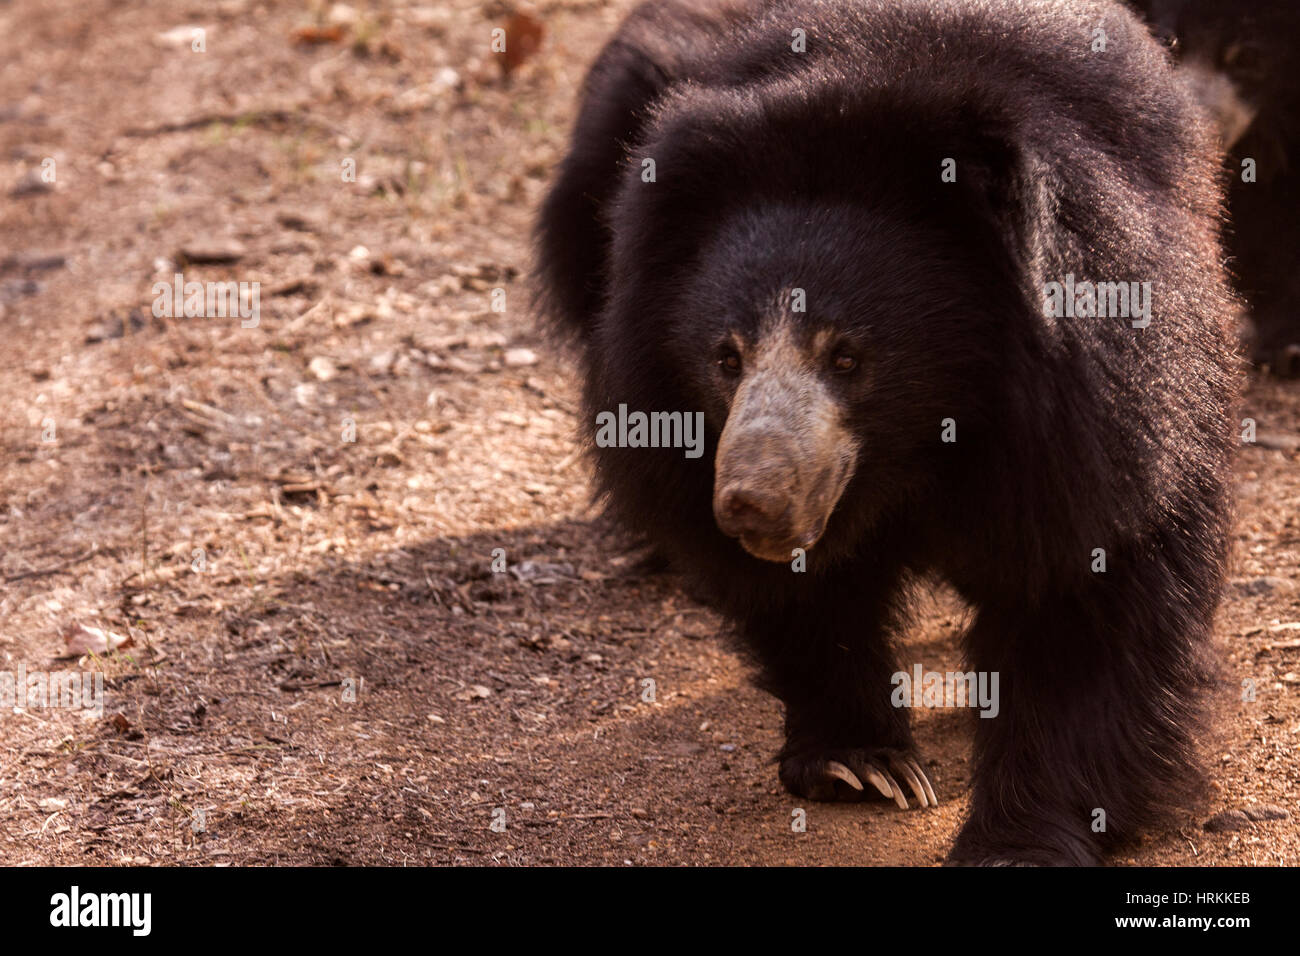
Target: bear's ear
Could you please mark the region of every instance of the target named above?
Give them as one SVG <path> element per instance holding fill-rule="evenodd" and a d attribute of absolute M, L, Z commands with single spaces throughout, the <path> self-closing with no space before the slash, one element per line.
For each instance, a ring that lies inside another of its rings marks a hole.
<path fill-rule="evenodd" d="M 996 255 L 1007 274 L 1018 278 L 1018 283 L 1031 278 L 1044 251 L 1043 225 L 1052 217 L 1050 174 L 1037 163 L 1018 132 L 996 120 L 981 119 L 972 111 L 959 114 L 953 111 L 945 113 L 946 122 L 928 128 L 912 125 L 897 146 L 913 170 L 899 175 L 907 181 L 908 198 L 913 208 L 959 240 L 966 248 Z"/>
<path fill-rule="evenodd" d="M 963 141 L 961 168 L 956 196 L 964 209 L 980 223 L 989 225 L 1019 274 L 1024 275 L 1035 258 L 1043 216 L 1048 213 L 1047 184 L 1050 180 L 1033 175 L 1033 160 L 1011 135 L 1000 130 L 987 128 Z"/>
<path fill-rule="evenodd" d="M 1014 275 L 1026 277 L 1044 239 L 1042 227 L 1054 213 L 1050 198 L 1054 173 L 1035 157 L 1033 133 L 996 101 L 982 99 L 966 88 L 936 93 L 930 85 L 899 87 L 844 94 L 845 141 L 856 142 L 839 174 L 844 182 L 855 181 L 869 194 L 881 183 L 888 188 L 872 197 L 886 202 L 898 195 L 919 215 L 956 234 L 970 249 L 1004 251 L 1004 262 Z"/>

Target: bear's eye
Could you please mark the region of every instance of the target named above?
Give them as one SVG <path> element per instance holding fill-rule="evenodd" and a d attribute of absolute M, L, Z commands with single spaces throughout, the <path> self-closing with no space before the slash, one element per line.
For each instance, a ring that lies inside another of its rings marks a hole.
<path fill-rule="evenodd" d="M 717 360 L 717 364 L 725 373 L 732 374 L 736 374 L 740 372 L 741 368 L 741 358 L 738 352 L 733 349 L 724 349 L 720 354 Z"/>
<path fill-rule="evenodd" d="M 856 358 L 850 354 L 843 352 L 839 352 L 834 355 L 832 359 L 832 363 L 834 370 L 838 373 L 847 373 L 851 372 L 857 368 L 858 363 Z"/>

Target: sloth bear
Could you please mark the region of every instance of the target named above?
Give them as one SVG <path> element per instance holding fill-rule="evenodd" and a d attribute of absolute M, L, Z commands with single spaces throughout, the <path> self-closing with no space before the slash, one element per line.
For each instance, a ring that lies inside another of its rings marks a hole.
<path fill-rule="evenodd" d="M 935 803 L 935 792 L 894 691 L 901 663 L 891 642 L 905 622 L 911 581 L 943 578 L 972 606 L 966 668 L 1000 679 L 997 716 L 977 721 L 972 803 L 949 859 L 953 864 L 1097 864 L 1108 847 L 1195 793 L 1206 691 L 1216 682 L 1210 632 L 1226 563 L 1233 405 L 1240 372 L 1217 232 L 1221 209 L 1213 135 L 1159 44 L 1119 3 L 1021 0 L 652 0 L 633 11 L 590 69 L 570 149 L 539 214 L 539 306 L 582 352 L 585 416 L 601 492 L 617 520 L 648 540 L 733 621 L 786 715 L 778 773 L 787 790 L 810 799 L 860 799 L 870 786 L 903 807 Z M 702 413 L 706 453 L 696 458 L 673 446 L 669 421 Z M 606 426 L 629 409 L 661 418 L 652 440 Z"/>
<path fill-rule="evenodd" d="M 1252 350 L 1255 360 L 1281 376 L 1300 376 L 1300 271 L 1295 260 L 1300 242 L 1300 5 L 1294 0 L 1136 0 L 1135 5 L 1147 15 L 1154 29 L 1180 56 L 1185 77 L 1191 81 L 1197 99 L 1211 112 L 1228 153 L 1230 229 L 1227 242 L 1237 286 L 1250 305 Z M 1242 167 L 1246 160 L 1254 160 L 1253 170 Z"/>

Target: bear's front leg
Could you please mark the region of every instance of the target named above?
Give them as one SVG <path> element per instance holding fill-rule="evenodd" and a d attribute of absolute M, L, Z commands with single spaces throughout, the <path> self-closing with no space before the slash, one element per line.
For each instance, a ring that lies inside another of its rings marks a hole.
<path fill-rule="evenodd" d="M 1029 607 L 981 610 L 968 637 L 970 660 L 978 670 L 999 672 L 1000 700 L 996 717 L 977 720 L 972 808 L 948 860 L 953 865 L 1096 865 L 1116 842 L 1131 838 L 1162 811 L 1178 806 L 1200 781 L 1197 756 L 1203 733 L 1201 704 L 1212 683 L 1209 626 L 1218 591 L 1217 566 L 1202 559 L 1174 565 L 1179 549 L 1167 543 L 1161 552 L 1151 551 L 1099 575 L 1072 595 Z"/>
<path fill-rule="evenodd" d="M 887 636 L 892 620 L 889 589 L 869 583 L 874 575 L 860 575 L 817 600 L 806 597 L 775 612 L 770 609 L 746 622 L 744 630 L 762 665 L 761 684 L 784 702 L 786 742 L 778 757 L 780 779 L 789 792 L 814 800 L 861 800 L 877 792 L 906 810 L 910 798 L 921 807 L 938 805 L 935 791 L 914 749 L 907 710 L 892 706 L 893 676 L 898 670 Z"/>

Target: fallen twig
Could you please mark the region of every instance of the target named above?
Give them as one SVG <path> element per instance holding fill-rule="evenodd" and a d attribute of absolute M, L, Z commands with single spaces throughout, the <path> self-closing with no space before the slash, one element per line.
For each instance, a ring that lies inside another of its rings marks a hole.
<path fill-rule="evenodd" d="M 85 561 L 94 556 L 98 551 L 97 545 L 93 545 L 86 553 L 58 564 L 45 568 L 11 574 L 4 578 L 6 583 L 14 582 L 19 580 L 56 574 Z"/>

